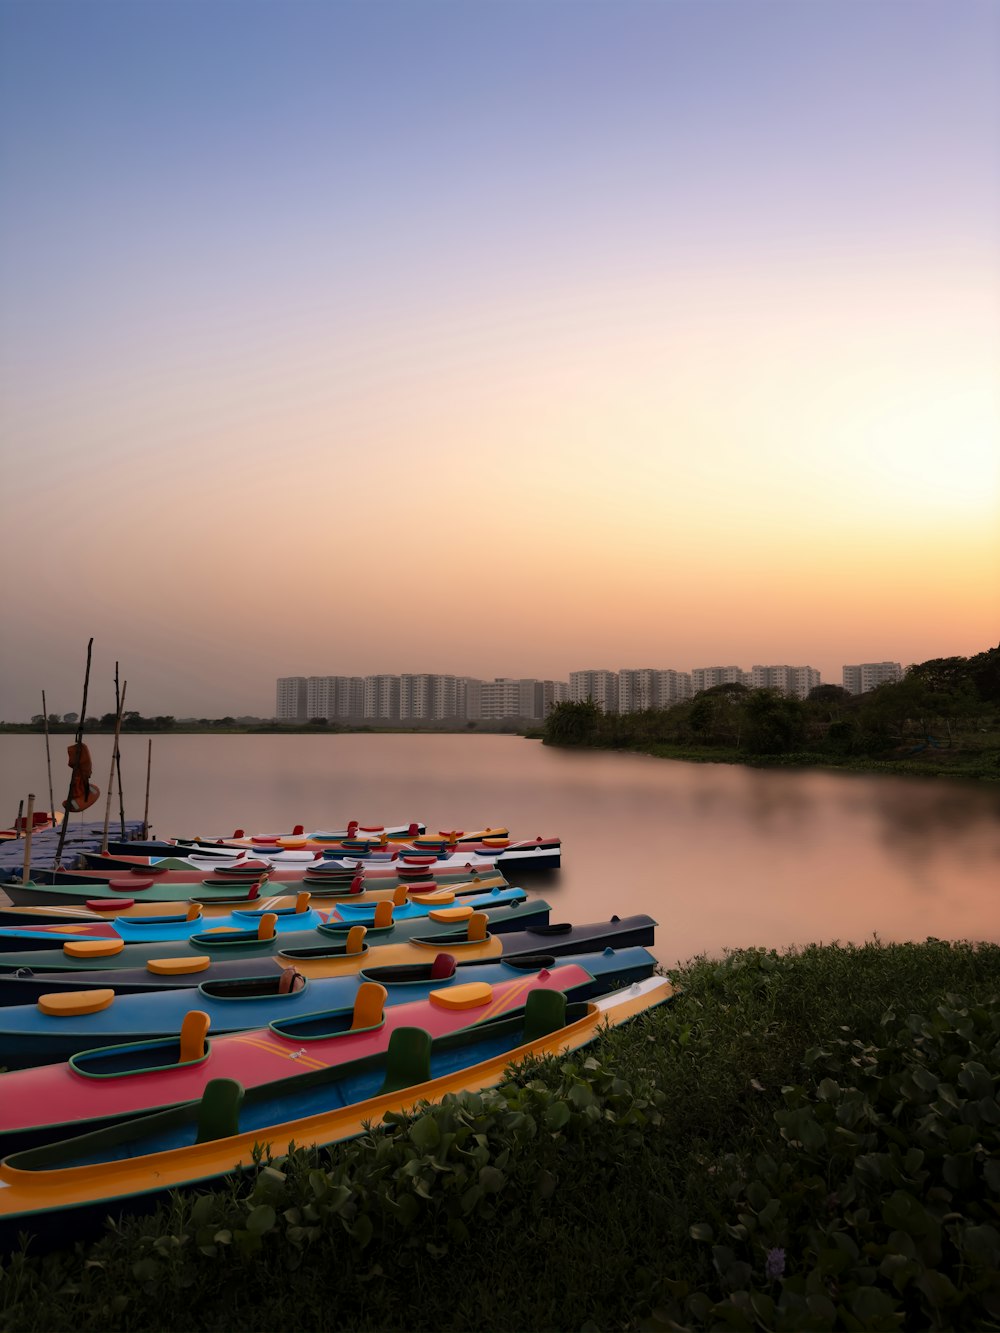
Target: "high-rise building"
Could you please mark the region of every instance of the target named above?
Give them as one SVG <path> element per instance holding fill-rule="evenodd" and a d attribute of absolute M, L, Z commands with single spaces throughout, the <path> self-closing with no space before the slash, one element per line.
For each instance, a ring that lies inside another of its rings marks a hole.
<path fill-rule="evenodd" d="M 432 678 L 426 674 L 402 674 L 399 679 L 399 715 L 402 720 L 426 721 L 430 719 L 432 709 L 431 682 Z"/>
<path fill-rule="evenodd" d="M 773 689 L 796 698 L 805 699 L 810 690 L 821 683 L 820 672 L 811 666 L 767 665 L 754 665 L 745 677 L 745 683 L 751 688 L 757 689 L 762 688 Z"/>
<path fill-rule="evenodd" d="M 308 694 L 306 677 L 298 676 L 277 679 L 276 694 L 276 721 L 305 721 L 308 716 L 307 709 Z"/>
<path fill-rule="evenodd" d="M 597 669 L 589 669 L 569 673 L 569 687 L 570 699 L 575 702 L 583 702 L 589 699 L 600 706 L 605 713 L 616 713 L 618 709 L 618 674 L 612 671 Z"/>
<path fill-rule="evenodd" d="M 396 675 L 378 674 L 364 677 L 365 691 L 364 716 L 366 720 L 388 722 L 398 721 L 400 717 L 400 677 Z"/>
<path fill-rule="evenodd" d="M 456 678 L 456 705 L 455 712 L 457 717 L 472 720 L 478 720 L 481 716 L 481 696 L 483 683 L 481 679 L 461 676 Z"/>
<path fill-rule="evenodd" d="M 692 692 L 696 693 L 725 684 L 745 684 L 743 669 L 737 666 L 714 666 L 710 667 L 691 669 L 691 684 Z"/>
<path fill-rule="evenodd" d="M 690 674 L 669 669 L 641 669 L 621 668 L 618 673 L 618 711 L 624 713 L 649 709 L 664 709 L 690 698 L 692 693 Z"/>
<path fill-rule="evenodd" d="M 896 683 L 902 680 L 904 674 L 900 663 L 887 661 L 842 666 L 843 687 L 854 695 L 865 693 L 884 683 Z"/>

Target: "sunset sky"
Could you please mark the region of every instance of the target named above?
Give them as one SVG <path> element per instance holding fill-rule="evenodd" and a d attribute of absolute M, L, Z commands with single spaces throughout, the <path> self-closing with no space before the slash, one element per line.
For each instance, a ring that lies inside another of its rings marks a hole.
<path fill-rule="evenodd" d="M 96 638 L 92 712 L 111 708 L 115 658 L 142 713 L 273 713 L 276 675 L 422 671 L 565 678 L 580 669 L 808 663 L 839 684 L 842 663 L 976 653 L 1000 641 L 1000 6 L 993 0 L 463 0 L 310 0 L 0 0 L 0 368 L 3 576 L 0 720 L 33 714 L 78 709 L 87 637 Z"/>

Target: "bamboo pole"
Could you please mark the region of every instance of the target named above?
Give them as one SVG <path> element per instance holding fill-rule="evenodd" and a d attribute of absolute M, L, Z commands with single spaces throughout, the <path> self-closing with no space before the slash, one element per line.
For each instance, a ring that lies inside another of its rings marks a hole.
<path fill-rule="evenodd" d="M 49 739 L 48 719 L 45 690 L 42 690 L 43 716 L 45 720 L 44 726 L 45 730 L 45 740 L 47 767 L 50 811 L 53 829 L 56 824 L 54 799 L 52 781 L 51 757 Z"/>
<path fill-rule="evenodd" d="M 149 824 L 148 817 L 150 792 L 152 740 L 150 737 L 148 741 L 147 758 L 147 770 L 146 781 L 145 804 L 143 826 L 143 840 L 148 839 L 149 835 Z"/>
<path fill-rule="evenodd" d="M 20 838 L 21 834 L 21 824 L 24 807 L 24 800 L 23 799 L 19 802 L 18 813 L 15 822 L 15 840 Z"/>
<path fill-rule="evenodd" d="M 126 831 L 125 824 L 125 815 L 121 774 L 120 753 L 116 744 L 116 767 L 118 783 L 120 826 L 121 837 L 124 841 Z M 119 665 L 116 660 L 115 669 L 116 708 L 119 707 Z"/>
<path fill-rule="evenodd" d="M 34 792 L 28 794 L 28 803 L 23 868 L 22 883 L 27 885 L 30 881 L 30 872 L 31 850 L 34 805 L 35 797 Z"/>
<path fill-rule="evenodd" d="M 93 641 L 92 636 L 88 643 L 83 696 L 83 702 L 76 734 L 76 745 L 82 745 L 83 732 L 87 701 Z M 55 868 L 61 868 L 61 857 L 69 824 L 69 802 L 72 796 L 73 782 L 76 774 L 71 765 L 71 775 L 60 833 L 55 860 Z"/>
<path fill-rule="evenodd" d="M 101 850 L 103 855 L 108 853 L 108 836 L 112 791 L 114 783 L 116 762 L 118 755 L 118 747 L 122 714 L 127 686 L 127 681 L 122 684 L 121 696 L 118 703 L 112 755 L 107 795 Z"/>

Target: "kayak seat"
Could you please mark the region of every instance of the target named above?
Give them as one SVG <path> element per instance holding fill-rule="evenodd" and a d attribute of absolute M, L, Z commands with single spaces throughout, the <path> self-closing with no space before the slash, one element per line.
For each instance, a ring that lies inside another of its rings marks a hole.
<path fill-rule="evenodd" d="M 528 993 L 525 1009 L 524 1043 L 532 1042 L 553 1034 L 565 1026 L 567 1001 L 564 992 L 537 988 Z"/>
<path fill-rule="evenodd" d="M 221 1078 L 208 1081 L 198 1107 L 196 1144 L 237 1135 L 239 1131 L 239 1111 L 244 1095 L 244 1087 L 235 1079 Z"/>
<path fill-rule="evenodd" d="M 291 994 L 305 987 L 305 977 L 293 966 L 284 968 L 278 982 L 277 993 L 280 995 Z"/>
<path fill-rule="evenodd" d="M 504 954 L 502 960 L 507 966 L 528 972 L 536 972 L 546 968 L 551 968 L 557 966 L 557 960 L 555 956 L 550 954 L 526 954 L 509 956 Z"/>
<path fill-rule="evenodd" d="M 432 1040 L 430 1034 L 425 1029 L 410 1027 L 399 1027 L 392 1032 L 386 1057 L 386 1072 L 381 1094 L 393 1093 L 429 1081 L 431 1076 L 430 1060 Z"/>
<path fill-rule="evenodd" d="M 456 968 L 455 958 L 451 955 L 443 952 L 438 954 L 431 965 L 430 974 L 432 980 L 444 980 L 454 975 Z"/>

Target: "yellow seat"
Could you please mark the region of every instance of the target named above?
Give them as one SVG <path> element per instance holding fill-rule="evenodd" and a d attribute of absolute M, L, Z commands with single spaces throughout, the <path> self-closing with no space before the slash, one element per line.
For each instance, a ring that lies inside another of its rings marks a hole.
<path fill-rule="evenodd" d="M 120 939 L 96 939 L 64 942 L 63 952 L 68 956 L 76 958 L 87 958 L 111 956 L 118 954 L 124 949 L 124 940 Z"/>
<path fill-rule="evenodd" d="M 182 1064 L 202 1060 L 206 1054 L 206 1038 L 210 1025 L 210 1016 L 202 1010 L 190 1010 L 184 1017 L 181 1027 L 179 1041 L 179 1058 L 178 1063 Z"/>
<path fill-rule="evenodd" d="M 232 926 L 219 926 L 207 928 L 198 933 L 202 935 L 211 934 L 234 933 L 242 933 L 240 928 Z"/>
<path fill-rule="evenodd" d="M 449 988 L 432 991 L 429 998 L 432 1003 L 442 1008 L 455 1009 L 464 1009 L 481 1006 L 490 1002 L 493 997 L 493 987 L 487 982 L 472 982 Z"/>
<path fill-rule="evenodd" d="M 55 1017 L 82 1015 L 97 1012 L 110 1006 L 115 998 L 114 989 L 93 989 L 91 990 L 43 994 L 38 998 L 37 1007 L 43 1013 Z"/>
<path fill-rule="evenodd" d="M 372 926 L 377 929 L 387 928 L 393 924 L 393 903 L 388 900 L 381 900 L 376 905 Z"/>
<path fill-rule="evenodd" d="M 210 956 L 203 955 L 188 957 L 170 957 L 147 960 L 146 969 L 157 975 L 182 975 L 199 972 L 208 968 L 212 961 Z"/>
<path fill-rule="evenodd" d="M 468 905 L 445 907 L 430 911 L 428 915 L 431 920 L 443 922 L 454 922 L 467 920 L 473 916 L 473 908 Z"/>
<path fill-rule="evenodd" d="M 387 989 L 379 983 L 371 982 L 363 982 L 359 988 L 355 998 L 351 1028 L 352 1031 L 374 1028 L 381 1025 L 384 1019 L 384 1006 L 387 995 Z"/>

